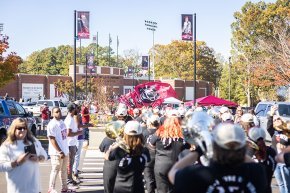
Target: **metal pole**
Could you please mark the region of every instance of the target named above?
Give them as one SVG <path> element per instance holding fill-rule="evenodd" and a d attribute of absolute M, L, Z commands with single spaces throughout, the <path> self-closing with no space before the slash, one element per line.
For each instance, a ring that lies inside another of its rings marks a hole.
<path fill-rule="evenodd" d="M 86 55 L 85 68 L 85 78 L 86 92 L 86 101 L 88 98 L 88 91 L 87 86 L 88 82 L 87 77 L 87 62 L 88 64 L 87 53 Z"/>
<path fill-rule="evenodd" d="M 135 86 L 134 81 L 134 65 L 132 65 L 132 86 L 134 90 L 134 84 Z"/>
<path fill-rule="evenodd" d="M 150 58 L 151 58 L 149 54 L 149 59 L 148 72 L 148 82 L 150 82 L 150 74 L 151 76 L 150 70 L 151 62 Z"/>
<path fill-rule="evenodd" d="M 111 38 L 109 33 L 109 48 L 108 52 L 109 56 L 109 67 L 110 65 L 110 50 Z"/>
<path fill-rule="evenodd" d="M 98 41 L 98 31 L 97 33 L 97 55 L 96 53 L 97 57 L 96 55 L 97 59 L 96 57 L 97 65 L 97 67 L 99 63 L 98 58 L 98 48 L 99 50 Z"/>
<path fill-rule="evenodd" d="M 154 40 L 154 33 L 155 29 L 153 29 L 153 61 L 152 62 L 153 66 L 152 64 L 153 72 L 153 79 L 155 82 L 155 49 L 154 45 L 155 47 Z"/>
<path fill-rule="evenodd" d="M 82 64 L 82 53 L 81 42 L 81 38 L 79 39 L 80 41 L 80 64 Z"/>
<path fill-rule="evenodd" d="M 117 38 L 117 62 L 116 66 L 118 67 L 118 50 L 119 44 L 118 35 Z"/>
<path fill-rule="evenodd" d="M 76 37 L 77 39 L 76 30 L 76 15 L 77 11 L 75 9 L 74 12 L 74 102 L 76 99 Z"/>
<path fill-rule="evenodd" d="M 194 101 L 194 106 L 196 106 L 196 89 L 197 91 L 196 86 L 196 13 L 194 13 L 194 98 L 193 103 Z"/>
<path fill-rule="evenodd" d="M 231 100 L 231 57 L 229 57 L 229 100 Z"/>

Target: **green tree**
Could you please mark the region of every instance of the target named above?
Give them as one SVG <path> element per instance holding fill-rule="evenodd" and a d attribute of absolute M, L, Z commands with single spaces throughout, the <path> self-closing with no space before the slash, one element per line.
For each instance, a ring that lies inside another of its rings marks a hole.
<path fill-rule="evenodd" d="M 235 20 L 232 24 L 232 32 L 233 36 L 232 41 L 233 55 L 232 57 L 235 62 L 239 64 L 236 69 L 242 73 L 237 73 L 244 86 L 243 90 L 247 98 L 247 104 L 250 106 L 252 102 L 257 100 L 262 95 L 258 91 L 272 90 L 274 86 L 286 85 L 290 83 L 290 68 L 289 63 L 290 59 L 289 42 L 289 24 L 290 20 L 289 1 L 285 0 L 279 0 L 274 3 L 270 3 L 260 2 L 256 3 L 248 2 L 241 8 L 241 11 L 235 13 L 234 16 Z"/>
<path fill-rule="evenodd" d="M 10 81 L 15 78 L 15 75 L 18 71 L 18 66 L 22 61 L 21 57 L 17 56 L 15 52 L 13 52 L 9 53 L 5 58 L 3 55 L 7 50 L 9 48 L 9 44 L 8 41 L 9 37 L 4 35 L 0 34 L 0 88 L 4 86 Z"/>
<path fill-rule="evenodd" d="M 193 80 L 193 47 L 192 43 L 188 42 L 180 41 L 173 41 L 167 45 L 155 45 L 155 77 L 161 77 L 180 78 L 186 80 Z M 221 72 L 221 68 L 220 64 L 216 61 L 215 53 L 213 49 L 208 47 L 205 42 L 199 41 L 197 43 L 197 79 L 203 80 L 207 80 L 215 83 L 219 77 Z"/>
<path fill-rule="evenodd" d="M 26 60 L 19 66 L 19 70 L 21 73 L 36 74 L 62 75 L 68 75 L 69 65 L 72 65 L 74 61 L 74 51 L 72 46 L 62 45 L 56 48 L 54 47 L 44 49 L 40 51 L 36 51 L 29 55 Z M 77 48 L 76 53 L 76 64 L 85 64 L 86 60 L 86 54 L 95 54 L 94 60 L 94 64 L 100 66 L 108 66 L 109 64 L 108 51 L 108 47 L 102 47 L 94 43 L 93 43 L 85 47 Z M 110 66 L 122 66 L 119 64 L 117 65 L 116 58 L 112 49 L 109 50 L 111 51 Z"/>

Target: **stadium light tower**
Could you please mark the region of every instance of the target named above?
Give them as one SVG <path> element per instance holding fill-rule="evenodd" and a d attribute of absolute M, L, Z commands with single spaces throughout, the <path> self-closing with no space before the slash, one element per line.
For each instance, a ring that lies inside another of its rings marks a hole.
<path fill-rule="evenodd" d="M 145 21 L 145 25 L 147 28 L 147 30 L 149 30 L 153 32 L 153 57 L 152 61 L 153 73 L 153 78 L 155 81 L 155 73 L 154 66 L 155 62 L 154 64 L 155 53 L 154 44 L 155 46 L 154 39 L 154 32 L 156 31 L 157 27 L 157 22 L 146 20 Z M 149 77 L 149 82 L 150 80 L 150 74 L 151 76 L 150 68 L 151 62 L 149 62 L 149 68 L 148 72 L 149 71 L 148 75 Z"/>

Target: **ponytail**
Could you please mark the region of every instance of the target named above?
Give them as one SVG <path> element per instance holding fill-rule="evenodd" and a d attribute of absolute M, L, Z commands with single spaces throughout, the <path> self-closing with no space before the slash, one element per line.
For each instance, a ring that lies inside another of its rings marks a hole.
<path fill-rule="evenodd" d="M 259 150 L 256 151 L 255 154 L 257 160 L 262 161 L 266 159 L 267 155 L 267 147 L 264 140 L 261 138 L 256 142 L 257 146 L 258 144 Z"/>

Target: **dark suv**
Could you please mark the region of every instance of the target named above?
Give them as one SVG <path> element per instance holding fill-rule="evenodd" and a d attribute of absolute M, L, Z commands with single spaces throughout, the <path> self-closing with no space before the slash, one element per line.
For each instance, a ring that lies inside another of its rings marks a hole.
<path fill-rule="evenodd" d="M 36 129 L 37 127 L 35 117 L 34 119 L 32 113 L 27 113 L 23 107 L 18 103 L 12 100 L 4 100 L 0 99 L 0 145 L 5 139 L 7 135 L 7 131 L 13 120 L 19 117 L 24 118 L 27 120 L 28 126 L 29 128 L 32 132 L 35 137 L 36 135 Z"/>

